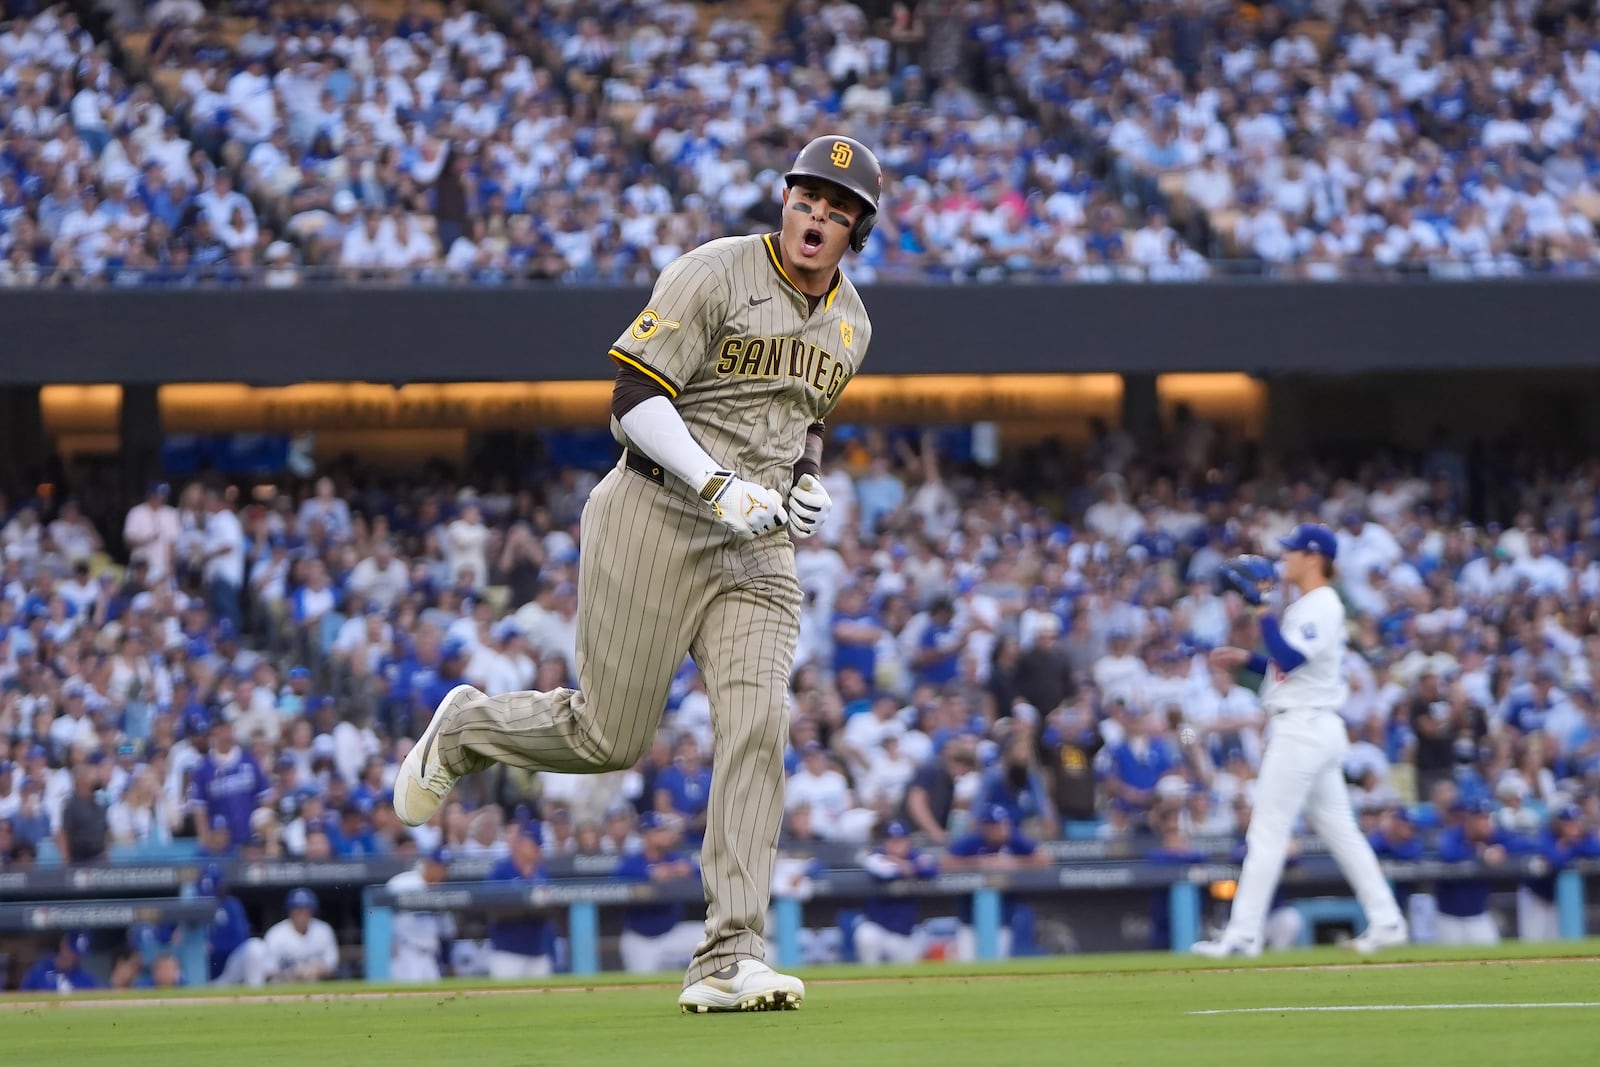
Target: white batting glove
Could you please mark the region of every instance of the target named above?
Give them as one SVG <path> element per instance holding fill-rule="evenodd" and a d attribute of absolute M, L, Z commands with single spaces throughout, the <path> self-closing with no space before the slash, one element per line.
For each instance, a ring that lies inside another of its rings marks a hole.
<path fill-rule="evenodd" d="M 720 521 L 741 540 L 751 540 L 779 528 L 789 519 L 777 492 L 737 477 L 732 471 L 714 471 L 701 487 L 700 495 Z"/>
<path fill-rule="evenodd" d="M 792 537 L 801 539 L 813 536 L 825 522 L 831 512 L 832 500 L 825 487 L 811 473 L 802 475 L 792 486 L 788 497 L 790 533 Z"/>

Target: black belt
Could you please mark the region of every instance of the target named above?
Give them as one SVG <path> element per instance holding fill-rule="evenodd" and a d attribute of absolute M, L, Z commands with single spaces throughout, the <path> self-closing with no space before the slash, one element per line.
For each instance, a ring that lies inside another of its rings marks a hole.
<path fill-rule="evenodd" d="M 630 449 L 625 451 L 625 464 L 628 469 L 645 477 L 659 485 L 664 485 L 664 475 L 662 467 L 643 454 L 634 452 Z"/>

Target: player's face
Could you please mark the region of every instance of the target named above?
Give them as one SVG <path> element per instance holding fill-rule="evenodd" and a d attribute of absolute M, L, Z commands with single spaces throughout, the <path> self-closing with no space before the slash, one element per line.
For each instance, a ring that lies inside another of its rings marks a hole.
<path fill-rule="evenodd" d="M 1302 551 L 1289 550 L 1284 556 L 1284 576 L 1287 581 L 1293 584 L 1299 584 L 1307 573 L 1306 569 L 1308 564 L 1313 558 L 1312 554 Z"/>
<path fill-rule="evenodd" d="M 785 265 L 798 272 L 833 275 L 848 247 L 850 233 L 861 213 L 861 204 L 852 194 L 834 183 L 821 180 L 803 180 L 785 190 L 781 243 Z"/>
<path fill-rule="evenodd" d="M 312 917 L 310 908 L 295 908 L 290 914 L 291 923 L 296 931 L 303 935 L 308 930 Z"/>

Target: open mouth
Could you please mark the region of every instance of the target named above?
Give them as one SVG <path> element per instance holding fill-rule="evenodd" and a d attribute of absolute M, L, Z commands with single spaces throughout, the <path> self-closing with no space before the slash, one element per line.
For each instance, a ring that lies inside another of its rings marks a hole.
<path fill-rule="evenodd" d="M 823 245 L 824 236 L 821 230 L 815 227 L 809 227 L 802 233 L 802 252 L 807 255 L 815 255 Z"/>

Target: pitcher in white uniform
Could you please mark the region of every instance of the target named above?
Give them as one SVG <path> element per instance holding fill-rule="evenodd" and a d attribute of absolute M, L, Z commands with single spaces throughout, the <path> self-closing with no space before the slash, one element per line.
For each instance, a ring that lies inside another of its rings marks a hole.
<path fill-rule="evenodd" d="M 1309 825 L 1325 843 L 1358 897 L 1369 923 L 1365 932 L 1350 943 L 1358 952 L 1367 953 L 1407 943 L 1408 929 L 1370 845 L 1358 827 L 1341 767 L 1349 742 L 1339 711 L 1349 697 L 1342 666 L 1346 648 L 1346 618 L 1343 605 L 1330 583 L 1337 546 L 1333 532 L 1323 525 L 1306 523 L 1280 542 L 1285 552 L 1282 578 L 1302 593 L 1284 612 L 1281 624 L 1269 611 L 1257 617 L 1267 656 L 1234 647 L 1218 648 L 1210 661 L 1232 671 L 1245 667 L 1262 675 L 1261 706 L 1272 716 L 1270 737 L 1262 761 L 1245 856 L 1228 926 L 1219 939 L 1195 943 L 1191 951 L 1207 957 L 1260 954 L 1267 909 L 1281 878 L 1295 820 L 1304 809 Z"/>

